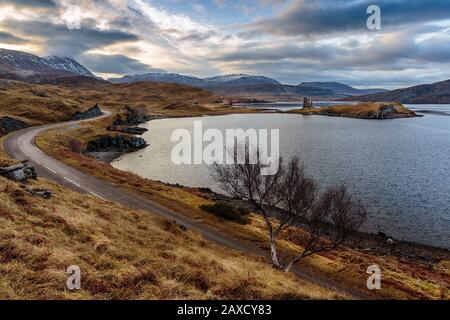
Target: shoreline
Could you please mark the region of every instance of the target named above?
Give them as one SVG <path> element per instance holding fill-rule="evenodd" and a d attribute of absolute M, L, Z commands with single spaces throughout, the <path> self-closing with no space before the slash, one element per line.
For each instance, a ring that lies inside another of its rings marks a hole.
<path fill-rule="evenodd" d="M 359 251 L 380 256 L 387 255 L 393 256 L 401 260 L 407 260 L 408 262 L 432 264 L 444 260 L 450 260 L 450 248 L 446 248 L 409 241 L 399 240 L 386 234 L 380 232 L 377 234 L 368 232 L 358 231 L 347 240 L 343 246 Z M 181 188 L 185 190 L 190 190 L 198 194 L 199 193 L 209 200 L 218 201 L 227 201 L 235 204 L 238 203 L 245 206 L 242 201 L 230 198 L 225 195 L 215 192 L 207 188 L 203 188 L 187 187 L 179 184 L 175 184 L 159 181 L 155 181 L 171 187 Z M 390 240 L 392 240 L 393 244 L 389 244 Z"/>
<path fill-rule="evenodd" d="M 434 262 L 446 259 L 450 259 L 450 248 L 447 248 L 408 241 L 400 240 L 383 233 L 358 232 L 350 238 L 345 246 L 359 251 L 373 253 L 380 255 L 392 255 L 398 258 L 418 262 Z M 167 186 L 204 193 L 206 197 L 211 197 L 214 199 L 224 199 L 228 201 L 236 201 L 223 195 L 208 189 L 199 187 L 197 188 L 159 181 L 153 181 L 161 183 Z M 224 116 L 242 114 L 244 113 L 232 113 L 228 114 L 216 114 L 190 115 L 164 115 L 152 116 L 146 121 L 138 125 L 148 124 L 156 120 L 174 119 L 183 118 L 198 118 L 210 116 Z M 96 160 L 110 165 L 116 160 L 126 154 L 133 153 L 139 150 L 135 150 L 128 152 L 107 151 L 95 153 L 98 156 L 93 158 Z M 243 114 L 291 114 L 302 115 L 300 114 L 285 112 L 277 110 L 264 109 L 259 112 L 251 112 Z M 393 244 L 388 243 L 389 240 L 393 240 Z M 145 177 L 140 178 L 147 179 Z"/>

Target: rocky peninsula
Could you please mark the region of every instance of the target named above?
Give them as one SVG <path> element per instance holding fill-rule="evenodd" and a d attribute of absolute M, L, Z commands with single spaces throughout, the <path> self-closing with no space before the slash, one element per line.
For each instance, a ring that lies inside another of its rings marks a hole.
<path fill-rule="evenodd" d="M 311 107 L 289 111 L 291 113 L 307 115 L 320 115 L 342 117 L 346 117 L 362 119 L 374 119 L 378 120 L 404 118 L 419 117 L 416 113 L 399 103 L 375 102 L 370 102 L 368 103 L 361 103 L 354 105 L 338 105 L 330 107 L 317 108 Z"/>

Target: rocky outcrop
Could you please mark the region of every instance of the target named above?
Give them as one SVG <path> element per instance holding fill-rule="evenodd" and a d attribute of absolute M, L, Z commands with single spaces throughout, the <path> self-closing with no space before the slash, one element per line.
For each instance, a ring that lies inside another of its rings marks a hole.
<path fill-rule="evenodd" d="M 378 103 L 362 103 L 354 105 L 338 105 L 329 107 L 306 109 L 301 109 L 289 111 L 291 113 L 297 113 L 305 115 L 321 115 L 339 117 L 348 117 L 362 119 L 375 119 L 377 120 L 415 117 L 419 116 L 415 112 L 398 103 L 376 102 Z"/>
<path fill-rule="evenodd" d="M 0 176 L 2 176 L 8 179 L 18 182 L 26 182 L 31 179 L 35 180 L 37 179 L 37 175 L 34 166 L 27 161 L 22 162 L 22 163 L 8 167 L 0 168 Z"/>
<path fill-rule="evenodd" d="M 126 107 L 124 111 L 121 115 L 118 115 L 116 119 L 113 124 L 113 125 L 117 126 L 122 125 L 136 125 L 149 121 L 152 117 L 146 114 L 144 110 L 137 109 L 133 109 L 129 107 Z"/>
<path fill-rule="evenodd" d="M 94 118 L 103 115 L 103 113 L 97 103 L 94 106 L 86 111 L 82 112 L 78 112 L 74 114 L 73 120 L 82 120 Z"/>
<path fill-rule="evenodd" d="M 0 134 L 6 134 L 26 128 L 30 126 L 26 123 L 17 119 L 7 116 L 3 117 L 0 117 Z"/>
<path fill-rule="evenodd" d="M 118 135 L 114 136 L 103 136 L 96 139 L 88 142 L 87 147 L 88 152 L 112 151 L 125 152 L 131 152 L 139 150 L 144 148 L 148 146 L 147 142 L 142 138 L 138 137 L 123 135 Z"/>
<path fill-rule="evenodd" d="M 414 112 L 409 110 L 402 106 L 394 104 L 378 103 L 376 107 L 365 110 L 352 114 L 351 117 L 365 119 L 371 119 L 378 120 L 391 119 L 411 117 L 417 116 Z M 329 110 L 326 109 L 320 112 L 321 115 L 336 116 L 343 116 L 341 117 L 349 116 L 347 112 L 337 113 L 330 107 Z"/>
<path fill-rule="evenodd" d="M 49 199 L 53 196 L 53 192 L 47 189 L 35 188 L 30 189 L 26 187 L 23 188 L 28 192 L 28 193 L 34 197 L 37 197 L 45 199 Z"/>
<path fill-rule="evenodd" d="M 110 126 L 106 129 L 109 131 L 115 131 L 128 134 L 135 135 L 141 135 L 148 131 L 148 129 L 139 127 L 124 127 Z"/>

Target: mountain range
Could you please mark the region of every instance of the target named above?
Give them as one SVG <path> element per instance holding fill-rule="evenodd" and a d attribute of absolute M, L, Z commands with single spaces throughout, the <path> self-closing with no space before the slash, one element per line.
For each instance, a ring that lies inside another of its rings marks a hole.
<path fill-rule="evenodd" d="M 242 74 L 236 74 L 212 77 L 208 78 L 200 78 L 171 73 L 149 73 L 140 75 L 130 75 L 120 78 L 112 78 L 107 81 L 114 83 L 131 83 L 145 81 L 163 82 L 185 84 L 199 87 L 210 90 L 218 94 L 228 96 L 255 97 L 266 97 L 270 96 L 277 98 L 299 99 L 305 96 L 325 98 L 340 98 L 388 91 L 381 89 L 374 89 L 362 90 L 351 87 L 347 85 L 335 82 L 305 82 L 298 85 L 285 85 L 273 79 L 267 77 Z"/>
<path fill-rule="evenodd" d="M 388 92 L 356 96 L 345 99 L 348 100 L 354 100 L 366 102 L 375 101 L 382 101 L 397 102 L 415 104 L 428 104 L 432 103 L 437 104 L 450 104 L 450 80 L 436 82 L 438 83 L 420 85 L 402 89 L 393 90 Z"/>
<path fill-rule="evenodd" d="M 390 91 L 382 89 L 359 89 L 337 82 L 303 82 L 297 85 L 285 85 L 276 80 L 263 76 L 258 76 L 243 74 L 237 74 L 225 75 L 207 78 L 201 78 L 173 73 L 149 73 L 138 75 L 129 75 L 119 78 L 112 78 L 107 81 L 114 83 L 132 83 L 146 81 L 182 84 L 202 88 L 223 96 L 240 99 L 278 101 L 297 101 L 307 97 L 317 100 L 333 100 L 383 101 L 407 103 L 450 103 L 450 80 Z M 56 56 L 42 57 L 19 51 L 0 49 L 0 79 L 7 79 L 38 83 L 72 85 L 105 83 L 103 79 L 97 77 L 89 70 L 74 59 L 67 57 L 60 57 Z"/>
<path fill-rule="evenodd" d="M 17 80 L 40 83 L 57 83 L 59 79 L 63 82 L 68 78 L 86 78 L 92 81 L 98 80 L 93 73 L 72 58 L 52 56 L 44 57 L 39 57 L 35 55 L 19 51 L 0 49 L 0 78 L 6 79 Z"/>

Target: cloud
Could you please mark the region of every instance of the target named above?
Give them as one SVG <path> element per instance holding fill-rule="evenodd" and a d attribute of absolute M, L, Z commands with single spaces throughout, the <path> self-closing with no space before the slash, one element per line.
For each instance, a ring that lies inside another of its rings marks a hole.
<path fill-rule="evenodd" d="M 107 74 L 142 73 L 165 70 L 204 77 L 229 73 L 249 73 L 265 75 L 286 83 L 296 84 L 303 81 L 339 81 L 360 85 L 390 86 L 396 84 L 423 81 L 431 82 L 450 77 L 450 14 L 447 8 L 449 1 L 427 0 L 232 0 L 196 0 L 185 3 L 179 0 L 164 1 L 148 0 L 40 0 L 0 1 L 4 5 L 0 19 L 0 42 L 40 55 L 56 55 L 77 58 L 96 73 Z M 69 30 L 63 22 L 62 16 L 69 5 L 75 3 L 80 6 L 82 15 L 82 30 Z M 382 31 L 368 31 L 366 26 L 368 4 L 379 4 L 382 11 Z M 250 21 L 243 24 L 238 21 Z"/>
<path fill-rule="evenodd" d="M 382 18 L 382 24 L 384 28 L 390 28 L 409 24 L 416 25 L 420 23 L 443 20 L 450 18 L 448 7 L 448 0 L 380 0 L 375 2 L 372 0 L 317 0 L 315 1 L 303 0 L 294 1 L 274 18 L 265 19 L 258 22 L 247 25 L 247 32 L 260 34 L 262 33 L 269 34 L 295 36 L 304 35 L 308 36 L 315 35 L 324 35 L 322 34 L 367 30 L 366 26 L 366 22 L 369 15 L 365 12 L 369 6 L 375 3 L 381 8 Z"/>
<path fill-rule="evenodd" d="M 130 58 L 124 55 L 115 54 L 111 55 L 99 54 L 87 54 L 80 57 L 80 62 L 87 67 L 92 71 L 99 73 L 114 74 L 138 74 L 154 72 L 166 72 L 165 70 L 154 68 L 139 61 L 135 59 Z"/>
<path fill-rule="evenodd" d="M 44 50 L 47 54 L 77 57 L 84 52 L 92 49 L 106 46 L 122 42 L 135 41 L 139 39 L 136 35 L 116 30 L 101 30 L 92 26 L 88 26 L 89 23 L 84 23 L 83 27 L 78 30 L 74 29 L 72 30 L 68 29 L 66 25 L 47 22 L 35 21 L 29 21 L 25 22 L 16 20 L 3 21 L 3 26 L 10 30 L 15 30 L 19 33 L 30 37 L 37 38 L 36 42 L 41 42 Z"/>
<path fill-rule="evenodd" d="M 23 44 L 27 42 L 26 40 L 9 33 L 1 31 L 0 32 L 0 43 L 11 44 Z"/>
<path fill-rule="evenodd" d="M 54 8 L 58 5 L 52 0 L 0 0 L 0 5 L 5 4 L 12 5 L 16 7 L 33 7 L 50 8 Z"/>

